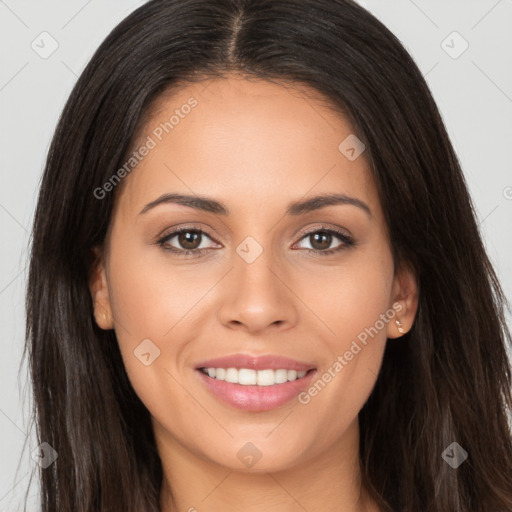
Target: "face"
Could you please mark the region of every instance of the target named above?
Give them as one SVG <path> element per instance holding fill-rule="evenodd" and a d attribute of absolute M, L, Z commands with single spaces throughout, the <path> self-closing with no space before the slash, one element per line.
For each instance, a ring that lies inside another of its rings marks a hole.
<path fill-rule="evenodd" d="M 116 202 L 108 236 L 91 283 L 97 322 L 103 329 L 115 328 L 125 367 L 134 389 L 152 416 L 158 447 L 174 447 L 204 461 L 243 471 L 274 471 L 304 464 L 323 454 L 346 452 L 357 443 L 357 416 L 376 382 L 387 338 L 400 337 L 395 320 L 399 318 L 405 331 L 411 327 L 417 303 L 413 275 L 395 269 L 381 207 L 365 153 L 354 159 L 361 147 L 353 138 L 351 124 L 305 88 L 233 76 L 190 85 L 160 98 L 139 135 L 135 148 L 144 157 L 126 177 Z M 313 198 L 335 194 L 340 197 L 327 201 Z M 199 368 L 216 368 L 209 377 Z M 247 456 L 262 457 L 253 466 Z M 227 361 L 209 360 L 240 355 Z"/>

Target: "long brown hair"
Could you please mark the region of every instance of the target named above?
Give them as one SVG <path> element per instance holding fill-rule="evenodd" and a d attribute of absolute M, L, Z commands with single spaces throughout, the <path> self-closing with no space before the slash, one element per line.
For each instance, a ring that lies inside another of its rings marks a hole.
<path fill-rule="evenodd" d="M 40 470 L 42 512 L 157 512 L 163 473 L 147 410 L 136 395 L 125 372 L 114 331 L 103 331 L 96 326 L 88 283 L 92 260 L 91 247 L 103 245 L 118 189 L 99 200 L 95 193 L 124 163 L 141 122 L 154 100 L 169 87 L 234 71 L 265 79 L 302 83 L 320 92 L 338 112 L 344 112 L 364 143 L 387 222 L 395 265 L 411 265 L 419 283 L 419 307 L 413 327 L 400 342 L 388 343 L 376 385 L 359 415 L 361 435 L 360 454 L 364 486 L 385 512 L 503 512 L 512 510 L 512 437 L 507 415 L 512 411 L 511 370 L 506 348 L 512 344 L 504 317 L 505 297 L 483 246 L 471 199 L 459 164 L 434 101 L 419 70 L 398 39 L 374 17 L 351 0 L 152 0 L 132 13 L 109 34 L 78 79 L 61 116 L 49 150 L 34 219 L 27 297 L 26 347 L 32 378 L 38 440 L 52 446 L 59 454 L 53 465 Z M 468 453 L 468 458 L 455 469 L 444 461 L 442 454 L 455 441 Z"/>

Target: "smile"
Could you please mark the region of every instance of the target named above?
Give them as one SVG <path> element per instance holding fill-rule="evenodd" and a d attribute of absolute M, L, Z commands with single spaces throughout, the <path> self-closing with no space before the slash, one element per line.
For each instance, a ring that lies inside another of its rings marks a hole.
<path fill-rule="evenodd" d="M 218 368 L 210 367 L 197 369 L 196 373 L 201 379 L 210 393 L 221 402 L 237 409 L 253 412 L 261 412 L 271 410 L 290 402 L 309 386 L 313 377 L 317 374 L 317 370 L 301 371 L 281 369 L 274 370 L 270 369 L 256 370 L 244 368 Z"/>
<path fill-rule="evenodd" d="M 299 379 L 306 375 L 307 371 L 301 371 L 282 369 L 275 370 L 271 369 L 256 370 L 245 368 L 202 368 L 201 371 L 210 377 L 219 380 L 235 384 L 246 385 L 271 386 L 277 384 L 281 384 Z"/>

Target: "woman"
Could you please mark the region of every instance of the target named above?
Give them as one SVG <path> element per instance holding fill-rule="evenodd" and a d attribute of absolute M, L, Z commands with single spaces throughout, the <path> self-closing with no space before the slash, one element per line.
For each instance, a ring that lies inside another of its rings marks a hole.
<path fill-rule="evenodd" d="M 41 472 L 42 511 L 314 510 L 375 511 L 512 511 L 512 442 L 507 416 L 512 406 L 510 365 L 505 351 L 510 338 L 503 316 L 505 300 L 481 240 L 462 172 L 424 78 L 400 43 L 379 21 L 352 1 L 152 0 L 127 17 L 104 41 L 79 79 L 62 114 L 49 153 L 35 217 L 27 300 L 27 348 L 31 366 L 39 441 L 56 456 Z"/>

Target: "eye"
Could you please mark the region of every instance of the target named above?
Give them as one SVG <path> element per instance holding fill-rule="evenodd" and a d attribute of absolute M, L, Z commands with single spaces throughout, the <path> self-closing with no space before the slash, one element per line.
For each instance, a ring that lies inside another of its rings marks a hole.
<path fill-rule="evenodd" d="M 172 252 L 179 256 L 196 255 L 202 255 L 208 248 L 203 243 L 205 238 L 212 240 L 209 235 L 199 228 L 194 226 L 195 227 L 183 227 L 167 234 L 156 242 L 157 244 L 164 249 Z M 170 243 L 173 239 L 177 246 Z"/>
<path fill-rule="evenodd" d="M 321 227 L 307 233 L 300 240 L 305 240 L 309 242 L 310 246 L 305 248 L 308 251 L 323 255 L 329 255 L 355 245 L 354 240 L 348 235 L 333 228 Z M 329 248 L 335 239 L 337 239 L 341 242 L 333 248 Z"/>

